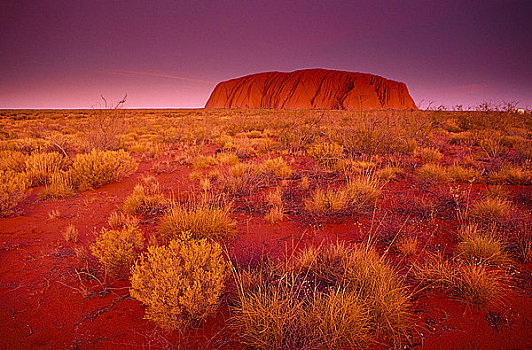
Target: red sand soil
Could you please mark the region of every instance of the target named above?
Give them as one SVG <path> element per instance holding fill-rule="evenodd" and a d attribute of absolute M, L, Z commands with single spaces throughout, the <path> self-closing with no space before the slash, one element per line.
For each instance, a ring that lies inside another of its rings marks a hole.
<path fill-rule="evenodd" d="M 128 280 L 109 280 L 105 294 L 98 282 L 79 276 L 74 269 L 78 264 L 74 248 L 89 245 L 107 222 L 107 218 L 112 211 L 119 209 L 142 175 L 150 173 L 151 163 L 144 162 L 136 174 L 120 182 L 82 193 L 64 200 L 37 201 L 38 188 L 32 194 L 17 207 L 18 215 L 0 220 L 0 349 L 22 349 L 41 348 L 124 349 L 128 348 L 243 349 L 226 322 L 231 312 L 225 305 L 198 328 L 183 333 L 162 331 L 153 323 L 143 319 L 144 308 L 141 303 L 128 296 Z M 522 272 L 518 282 L 512 284 L 503 305 L 493 310 L 475 310 L 437 291 L 424 291 L 415 296 L 416 324 L 412 342 L 415 349 L 523 349 L 532 346 L 532 320 L 531 265 L 518 267 Z M 227 244 L 230 255 L 242 260 L 263 256 L 281 256 L 305 245 L 338 240 L 358 241 L 365 238 L 372 225 L 371 216 L 360 218 L 336 218 L 324 223 L 303 223 L 290 217 L 282 223 L 270 225 L 261 217 L 237 211 L 234 215 L 240 231 L 235 240 Z M 428 219 L 422 232 L 418 232 L 423 242 L 452 245 L 452 224 Z M 188 180 L 189 167 L 179 165 L 175 172 L 156 175 L 162 187 L 174 193 L 189 190 L 192 185 Z M 415 192 L 405 181 L 388 184 L 382 206 L 391 211 L 400 193 Z M 66 242 L 60 233 L 73 223 L 79 230 L 79 242 L 75 244 Z M 156 230 L 156 220 L 148 220 L 140 225 L 148 235 Z M 61 216 L 52 219 L 48 216 L 54 209 Z"/>

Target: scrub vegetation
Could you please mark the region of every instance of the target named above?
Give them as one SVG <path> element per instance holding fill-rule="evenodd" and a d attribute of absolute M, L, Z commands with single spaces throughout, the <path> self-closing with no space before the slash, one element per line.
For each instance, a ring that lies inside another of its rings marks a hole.
<path fill-rule="evenodd" d="M 475 111 L 387 111 L 365 112 L 331 111 L 211 110 L 0 111 L 0 217 L 10 225 L 26 215 L 38 215 L 43 205 L 58 238 L 50 247 L 65 246 L 45 256 L 62 259 L 61 285 L 83 292 L 83 297 L 117 295 L 131 308 L 142 309 L 146 322 L 135 311 L 129 315 L 135 323 L 161 326 L 167 347 L 195 344 L 191 334 L 205 333 L 210 345 L 275 349 L 409 348 L 422 343 L 436 320 L 450 330 L 472 311 L 483 325 L 493 312 L 503 313 L 532 292 L 530 281 L 532 202 L 532 114 L 514 113 L 510 108 Z M 102 312 L 114 313 L 119 307 L 113 304 Z M 85 211 L 62 215 L 77 206 Z M 434 305 L 449 317 L 437 316 Z"/>

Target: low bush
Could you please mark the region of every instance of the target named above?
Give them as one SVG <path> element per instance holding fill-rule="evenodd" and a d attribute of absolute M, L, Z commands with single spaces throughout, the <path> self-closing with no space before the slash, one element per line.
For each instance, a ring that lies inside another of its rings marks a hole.
<path fill-rule="evenodd" d="M 114 182 L 135 172 L 138 167 L 137 162 L 126 152 L 122 150 L 114 151 L 99 151 L 95 149 L 86 154 L 78 154 L 75 158 L 73 163 L 71 172 L 74 185 L 81 190 L 85 190 L 95 188 L 110 183 Z"/>
<path fill-rule="evenodd" d="M 504 199 L 499 197 L 487 197 L 483 199 L 472 204 L 470 210 L 470 215 L 475 219 L 483 223 L 498 222 L 503 222 L 510 216 L 512 209 L 511 203 Z"/>
<path fill-rule="evenodd" d="M 5 171 L 0 169 L 0 218 L 9 215 L 13 209 L 25 195 L 25 191 L 30 183 L 24 174 L 14 172 L 9 170 Z"/>
<path fill-rule="evenodd" d="M 222 255 L 222 249 L 217 243 L 203 240 L 171 241 L 168 246 L 154 246 L 148 247 L 148 253 L 141 256 L 132 269 L 130 295 L 146 305 L 145 318 L 155 321 L 160 326 L 169 330 L 182 329 L 198 322 L 214 312 L 224 287 L 228 271 L 227 264 Z"/>
<path fill-rule="evenodd" d="M 27 155 L 23 153 L 18 151 L 8 150 L 0 150 L 0 170 L 7 171 L 9 170 L 15 172 L 24 172 L 26 168 L 26 161 L 28 157 Z"/>
<path fill-rule="evenodd" d="M 478 170 L 463 167 L 459 165 L 453 165 L 449 167 L 448 166 L 447 170 L 449 178 L 457 182 L 479 182 L 482 178 L 482 176 Z"/>
<path fill-rule="evenodd" d="M 92 253 L 104 267 L 106 272 L 110 273 L 117 276 L 124 272 L 129 270 L 134 261 L 137 257 L 140 249 L 144 248 L 144 238 L 143 234 L 137 226 L 127 226 L 123 228 L 108 230 L 103 228 L 95 242 L 90 245 L 90 249 Z"/>
<path fill-rule="evenodd" d="M 111 213 L 108 219 L 108 223 L 111 229 L 124 228 L 122 227 L 129 226 L 137 226 L 139 222 L 139 221 L 136 217 L 120 212 L 116 212 Z"/>
<path fill-rule="evenodd" d="M 514 166 L 507 166 L 489 175 L 489 182 L 496 184 L 503 184 L 524 185 L 528 185 L 532 184 L 532 171 L 526 167 Z"/>
<path fill-rule="evenodd" d="M 203 238 L 216 239 L 220 239 L 229 238 L 233 236 L 236 230 L 236 223 L 229 217 L 230 207 L 225 205 L 221 207 L 209 204 L 202 204 L 196 205 L 191 204 L 187 205 L 179 205 L 175 206 L 163 217 L 159 230 L 159 237 L 162 242 L 167 243 L 174 239 L 179 237 L 185 232 L 195 239 Z"/>

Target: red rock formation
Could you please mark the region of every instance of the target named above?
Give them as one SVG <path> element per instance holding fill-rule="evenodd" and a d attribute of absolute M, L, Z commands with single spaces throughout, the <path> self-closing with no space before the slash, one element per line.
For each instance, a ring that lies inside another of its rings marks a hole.
<path fill-rule="evenodd" d="M 338 109 L 355 110 L 416 109 L 416 106 L 404 83 L 390 80 L 371 74 L 359 73 L 320 69 L 306 69 L 287 73 L 279 72 L 269 72 L 250 75 L 219 83 L 215 88 L 204 108 L 265 108 L 288 109 Z"/>

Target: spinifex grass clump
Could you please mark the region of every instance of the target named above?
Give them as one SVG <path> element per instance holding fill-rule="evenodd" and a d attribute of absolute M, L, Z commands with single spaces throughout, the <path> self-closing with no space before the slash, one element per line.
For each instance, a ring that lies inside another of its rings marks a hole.
<path fill-rule="evenodd" d="M 66 198 L 74 195 L 75 193 L 73 188 L 72 183 L 70 172 L 60 171 L 62 172 L 55 173 L 50 176 L 50 182 L 39 194 L 39 199 L 58 198 Z"/>
<path fill-rule="evenodd" d="M 175 205 L 163 218 L 159 230 L 159 237 L 162 242 L 167 243 L 174 239 L 179 238 L 185 232 L 195 239 L 201 238 L 218 239 L 231 238 L 236 230 L 236 223 L 229 217 L 230 205 L 223 205 L 219 206 L 206 203 L 199 204 Z"/>
<path fill-rule="evenodd" d="M 460 241 L 457 248 L 459 257 L 470 264 L 479 265 L 483 264 L 490 265 L 502 265 L 508 262 L 508 256 L 505 251 L 505 244 L 497 235 L 495 231 L 486 231 L 481 229 L 476 225 L 468 225 L 461 228 L 460 233 Z"/>
<path fill-rule="evenodd" d="M 333 169 L 336 164 L 342 158 L 344 151 L 344 147 L 336 143 L 316 143 L 308 148 L 307 152 L 310 157 L 315 160 L 326 169 Z"/>
<path fill-rule="evenodd" d="M 363 211 L 372 208 L 375 204 L 382 191 L 382 187 L 378 181 L 371 176 L 351 178 L 344 187 L 337 188 L 317 189 L 312 193 L 311 197 L 306 199 L 304 202 L 306 210 L 313 214 L 318 215 L 336 214 L 351 210 Z"/>
<path fill-rule="evenodd" d="M 27 175 L 30 181 L 32 186 L 37 186 L 50 183 L 50 180 L 52 175 L 60 172 L 69 165 L 69 160 L 59 153 L 55 152 L 48 153 L 34 153 L 27 158 L 25 167 Z"/>
<path fill-rule="evenodd" d="M 162 327 L 169 330 L 180 329 L 195 324 L 215 311 L 220 296 L 224 286 L 228 271 L 227 264 L 223 258 L 222 249 L 217 243 L 204 239 L 200 240 L 171 241 L 168 246 L 152 246 L 148 248 L 148 253 L 142 255 L 132 270 L 130 295 L 146 305 L 145 318 L 155 321 Z"/>
<path fill-rule="evenodd" d="M 11 213 L 12 210 L 24 196 L 29 183 L 27 177 L 23 174 L 14 172 L 10 170 L 5 171 L 0 169 L 0 217 L 3 217 Z"/>
<path fill-rule="evenodd" d="M 84 190 L 95 188 L 118 180 L 131 174 L 137 170 L 138 166 L 136 161 L 126 152 L 122 150 L 114 151 L 99 151 L 95 149 L 87 154 L 80 154 L 76 156 L 73 163 L 71 172 L 73 182 L 79 189 Z"/>
<path fill-rule="evenodd" d="M 124 202 L 123 207 L 124 212 L 131 215 L 155 215 L 163 212 L 167 205 L 167 201 L 161 191 L 159 183 L 153 176 L 142 177 L 142 181 L 135 186 L 132 194 L 128 196 Z"/>
<path fill-rule="evenodd" d="M 443 289 L 449 292 L 456 299 L 480 309 L 500 304 L 507 289 L 508 278 L 502 270 L 484 265 L 472 265 L 454 260 L 446 260 L 441 255 L 429 257 L 423 264 L 418 264 L 414 265 L 413 274 L 416 279 L 426 286 Z"/>
<path fill-rule="evenodd" d="M 259 270 L 242 271 L 237 276 L 237 284 L 239 288 L 239 302 L 235 309 L 234 324 L 239 328 L 246 343 L 254 347 L 265 349 L 289 349 L 358 348 L 366 345 L 378 335 L 399 342 L 409 328 L 412 315 L 410 304 L 410 297 L 401 279 L 374 251 L 360 247 L 338 243 L 330 247 L 308 248 L 302 251 L 286 262 L 272 265 L 262 265 Z"/>

